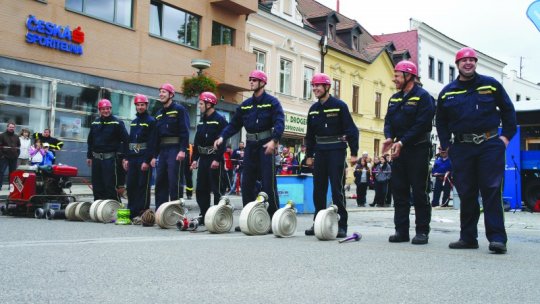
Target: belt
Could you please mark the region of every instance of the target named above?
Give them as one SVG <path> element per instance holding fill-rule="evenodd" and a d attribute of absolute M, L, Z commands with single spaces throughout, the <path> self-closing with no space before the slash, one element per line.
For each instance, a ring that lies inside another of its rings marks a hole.
<path fill-rule="evenodd" d="M 175 144 L 180 143 L 180 138 L 178 137 L 162 137 L 160 140 L 160 144 Z"/>
<path fill-rule="evenodd" d="M 209 146 L 205 147 L 198 146 L 198 152 L 203 155 L 207 155 L 216 154 L 216 152 L 213 146 Z"/>
<path fill-rule="evenodd" d="M 247 133 L 246 136 L 246 140 L 249 141 L 256 141 L 268 138 L 272 136 L 272 129 L 256 133 Z"/>
<path fill-rule="evenodd" d="M 137 152 L 143 149 L 146 149 L 147 147 L 147 143 L 130 143 L 129 145 L 129 149 L 134 151 Z"/>
<path fill-rule="evenodd" d="M 103 160 L 112 158 L 116 157 L 117 153 L 118 152 L 108 152 L 102 153 L 92 152 L 92 155 L 94 159 L 98 159 Z"/>
<path fill-rule="evenodd" d="M 431 140 L 431 134 L 429 131 L 422 136 L 417 141 L 413 142 L 413 145 L 417 145 L 423 143 L 432 141 Z"/>
<path fill-rule="evenodd" d="M 471 133 L 460 134 L 456 134 L 455 137 L 456 140 L 461 143 L 470 143 L 479 144 L 483 143 L 483 142 L 495 137 L 498 136 L 498 129 L 493 129 L 484 133 L 477 134 Z"/>
<path fill-rule="evenodd" d="M 346 135 L 334 135 L 332 136 L 316 136 L 316 143 L 319 144 L 331 144 L 344 142 L 346 141 L 345 136 Z"/>

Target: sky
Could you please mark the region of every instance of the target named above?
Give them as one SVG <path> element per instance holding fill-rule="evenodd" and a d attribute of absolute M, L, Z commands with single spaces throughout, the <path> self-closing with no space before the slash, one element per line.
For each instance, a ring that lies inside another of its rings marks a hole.
<path fill-rule="evenodd" d="M 458 42 L 471 47 L 487 55 L 497 59 L 508 64 L 503 72 L 510 73 L 514 69 L 520 76 L 520 57 L 523 57 L 521 74 L 522 78 L 534 83 L 540 83 L 540 32 L 527 15 L 527 8 L 534 2 L 540 2 L 540 0 L 455 0 L 449 1 L 427 0 L 392 0 L 388 1 L 380 0 L 340 0 L 340 13 L 355 20 L 365 28 L 370 34 L 375 35 L 401 32 L 409 30 L 409 19 L 413 18 L 425 23 L 431 27 Z M 322 4 L 336 11 L 336 0 L 316 0 Z M 540 3 L 536 3 L 535 8 L 540 7 Z M 539 8 L 536 15 L 540 16 Z"/>

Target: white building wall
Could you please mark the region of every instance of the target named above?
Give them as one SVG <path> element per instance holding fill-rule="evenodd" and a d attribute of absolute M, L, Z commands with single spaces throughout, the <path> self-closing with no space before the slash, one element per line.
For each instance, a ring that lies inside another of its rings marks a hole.
<path fill-rule="evenodd" d="M 516 71 L 511 71 L 511 74 L 504 74 L 503 84 L 509 96 L 512 101 L 517 102 L 518 100 L 517 96 L 519 95 L 520 101 L 533 100 L 540 100 L 540 85 L 539 85 L 518 77 Z"/>

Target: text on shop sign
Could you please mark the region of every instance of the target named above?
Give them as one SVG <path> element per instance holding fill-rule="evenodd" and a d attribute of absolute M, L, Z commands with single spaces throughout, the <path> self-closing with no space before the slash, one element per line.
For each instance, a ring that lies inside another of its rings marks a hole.
<path fill-rule="evenodd" d="M 80 26 L 72 31 L 69 26 L 63 26 L 37 19 L 34 15 L 29 15 L 26 24 L 28 31 L 26 34 L 26 43 L 35 44 L 45 47 L 55 49 L 61 51 L 78 55 L 83 55 L 83 48 L 81 44 L 84 42 L 84 32 L 82 31 Z"/>
<path fill-rule="evenodd" d="M 291 113 L 285 113 L 285 131 L 304 134 L 306 133 L 307 125 L 307 117 L 293 114 Z"/>

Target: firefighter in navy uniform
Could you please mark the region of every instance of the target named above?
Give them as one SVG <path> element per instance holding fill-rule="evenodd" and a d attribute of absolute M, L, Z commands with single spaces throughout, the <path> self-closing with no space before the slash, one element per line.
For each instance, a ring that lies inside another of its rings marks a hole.
<path fill-rule="evenodd" d="M 153 135 L 155 131 L 156 121 L 148 112 L 148 99 L 145 95 L 137 94 L 134 99 L 134 103 L 136 108 L 136 117 L 131 123 L 129 137 L 129 151 L 126 158 L 123 162 L 123 167 L 127 172 L 127 185 L 128 207 L 130 210 L 130 215 L 131 219 L 141 215 L 144 211 L 150 207 L 151 181 L 152 171 L 150 168 L 150 163 L 154 154 L 155 141 Z"/>
<path fill-rule="evenodd" d="M 93 195 L 95 200 L 112 199 L 121 202 L 120 198 L 118 194 L 117 189 L 120 185 L 119 177 L 121 168 L 116 165 L 118 158 L 122 159 L 128 150 L 129 137 L 123 122 L 112 114 L 112 106 L 110 101 L 106 99 L 101 99 L 98 104 L 98 109 L 100 116 L 91 125 L 87 141 L 88 148 L 87 155 L 87 164 L 91 167 Z"/>
<path fill-rule="evenodd" d="M 155 204 L 156 211 L 163 202 L 178 200 L 183 197 L 183 162 L 185 161 L 189 138 L 189 117 L 186 109 L 181 105 L 174 102 L 175 88 L 170 84 L 166 83 L 161 86 L 159 90 L 159 100 L 164 107 L 158 111 L 156 118 L 156 144 L 154 153 L 154 157 L 151 162 L 152 167 L 156 167 L 156 158 L 160 157 L 156 169 Z"/>
<path fill-rule="evenodd" d="M 221 145 L 216 151 L 213 146 L 214 142 L 220 135 L 227 124 L 225 118 L 216 111 L 217 98 L 212 92 L 204 92 L 200 94 L 198 106 L 201 114 L 194 140 L 192 169 L 198 168 L 196 194 L 196 199 L 200 209 L 199 224 L 204 225 L 204 218 L 206 213 L 210 206 L 210 193 L 213 192 L 214 205 L 217 205 L 221 197 L 223 188 L 221 183 L 226 182 L 221 178 L 222 174 L 224 162 L 223 157 L 225 145 Z"/>
<path fill-rule="evenodd" d="M 474 49 L 466 47 L 457 52 L 455 62 L 459 72 L 459 77 L 444 88 L 438 96 L 436 125 L 442 149 L 447 151 L 452 162 L 454 182 L 461 202 L 460 212 L 461 228 L 459 240 L 448 245 L 453 249 L 478 249 L 478 232 L 477 227 L 480 211 L 477 193 L 481 192 L 486 234 L 489 244 L 489 250 L 501 254 L 506 253 L 507 236 L 505 231 L 501 189 L 505 170 L 505 153 L 506 147 L 516 131 L 516 120 L 514 106 L 501 84 L 493 78 L 476 73 L 477 55 Z M 502 121 L 502 133 L 498 135 L 498 127 Z M 453 134 L 453 143 L 450 141 Z"/>
<path fill-rule="evenodd" d="M 229 124 L 222 132 L 220 137 L 213 143 L 216 149 L 226 140 L 241 130 L 243 126 L 246 130 L 246 144 L 243 161 L 243 170 L 241 183 L 243 206 L 255 200 L 257 193 L 257 181 L 261 181 L 262 191 L 268 194 L 268 211 L 271 217 L 279 207 L 279 199 L 277 193 L 276 171 L 274 159 L 274 154 L 284 130 L 284 112 L 279 100 L 265 92 L 264 87 L 267 83 L 267 76 L 263 71 L 255 70 L 250 73 L 249 79 L 250 89 L 254 92 L 253 96 L 247 99 L 238 107 Z M 240 231 L 240 227 L 235 227 L 235 231 Z"/>
<path fill-rule="evenodd" d="M 395 234 L 389 237 L 389 243 L 409 242 L 411 188 L 414 202 L 416 221 L 416 234 L 410 243 L 420 245 L 428 243 L 431 217 L 431 206 L 428 195 L 429 163 L 431 156 L 431 140 L 430 136 L 435 109 L 434 99 L 427 91 L 423 89 L 417 81 L 418 74 L 416 65 L 409 61 L 401 61 L 394 68 L 394 82 L 399 92 L 392 95 L 389 101 L 384 127 L 385 140 L 382 149 L 383 155 L 390 150 L 393 162 L 392 167 L 391 190 L 393 195 L 395 212 L 394 214 Z"/>
<path fill-rule="evenodd" d="M 331 79 L 327 74 L 317 73 L 312 78 L 311 83 L 314 95 L 319 99 L 309 108 L 307 123 L 307 130 L 305 138 L 306 150 L 306 165 L 313 168 L 313 197 L 315 209 L 314 219 L 319 211 L 327 208 L 327 194 L 329 180 L 332 193 L 332 203 L 338 207 L 339 220 L 338 225 L 338 238 L 344 238 L 347 233 L 348 214 L 346 208 L 346 202 L 344 186 L 347 151 L 347 142 L 350 149 L 351 156 L 350 160 L 352 164 L 356 164 L 358 149 L 359 132 L 352 118 L 349 110 L 345 102 L 330 95 Z M 305 235 L 314 235 L 314 226 L 305 231 Z"/>

